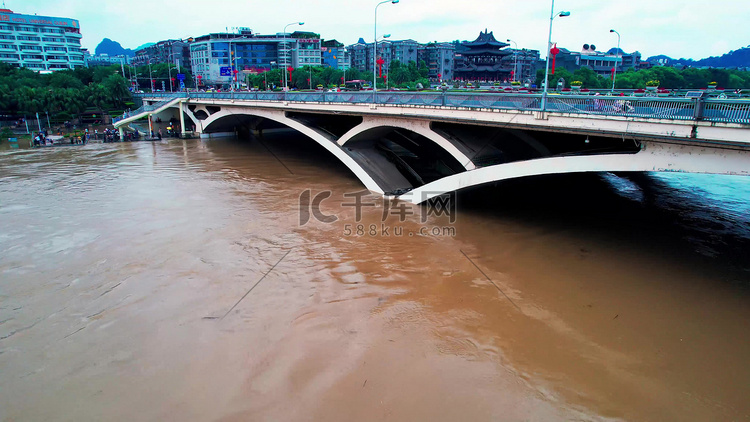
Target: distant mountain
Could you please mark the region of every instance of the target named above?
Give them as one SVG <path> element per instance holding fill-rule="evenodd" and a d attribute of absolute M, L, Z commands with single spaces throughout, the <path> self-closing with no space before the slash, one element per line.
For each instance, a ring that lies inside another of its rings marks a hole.
<path fill-rule="evenodd" d="M 126 49 L 121 46 L 118 42 L 111 40 L 105 37 L 100 44 L 96 47 L 95 51 L 95 55 L 106 54 L 110 56 L 115 56 L 124 55 L 130 57 L 134 57 L 134 51 L 130 49 Z"/>
<path fill-rule="evenodd" d="M 661 55 L 649 57 L 647 61 L 652 62 L 658 62 L 671 65 L 680 64 L 685 66 L 696 67 L 732 68 L 745 68 L 750 67 L 750 46 L 732 51 L 721 56 L 714 56 L 698 60 L 679 58 L 681 59 L 673 59 L 665 55 Z"/>
<path fill-rule="evenodd" d="M 146 43 L 144 44 L 139 46 L 134 49 L 133 50 L 133 51 L 137 51 L 151 46 L 155 45 L 155 43 Z"/>

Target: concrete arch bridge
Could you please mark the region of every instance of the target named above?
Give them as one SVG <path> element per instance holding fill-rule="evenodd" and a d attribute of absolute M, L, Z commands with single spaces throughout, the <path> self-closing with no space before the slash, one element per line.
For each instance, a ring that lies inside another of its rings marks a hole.
<path fill-rule="evenodd" d="M 130 123 L 143 118 L 163 120 L 179 119 L 181 131 L 191 129 L 205 138 L 234 135 L 238 133 L 260 134 L 269 128 L 288 128 L 298 131 L 330 152 L 352 171 L 368 190 L 418 203 L 451 191 L 502 180 L 536 175 L 585 172 L 617 172 L 652 171 L 750 175 L 750 101 L 744 100 L 631 97 L 549 96 L 543 109 L 540 95 L 379 92 L 287 93 L 255 92 L 142 94 L 143 107 L 116 121 L 114 125 L 122 130 Z"/>

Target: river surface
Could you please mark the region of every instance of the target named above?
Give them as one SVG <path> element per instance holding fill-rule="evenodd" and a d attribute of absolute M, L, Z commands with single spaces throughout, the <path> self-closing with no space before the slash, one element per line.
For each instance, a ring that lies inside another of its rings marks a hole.
<path fill-rule="evenodd" d="M 0 150 L 0 421 L 359 421 L 382 420 L 480 421 L 619 420 L 650 421 L 750 421 L 750 178 L 675 174 L 597 174 L 534 178 L 459 193 L 454 221 L 426 206 L 402 206 L 402 216 L 376 195 L 361 196 L 360 222 L 352 195 L 364 189 L 354 176 L 323 150 L 287 133 L 269 133 L 264 140 L 168 140 L 160 143 L 100 144 L 42 150 Z M 319 198 L 320 208 L 312 210 L 307 198 Z"/>

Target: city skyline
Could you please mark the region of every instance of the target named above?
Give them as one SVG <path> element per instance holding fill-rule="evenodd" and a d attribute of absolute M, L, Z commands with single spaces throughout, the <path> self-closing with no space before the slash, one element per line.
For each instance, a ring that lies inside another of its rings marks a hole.
<path fill-rule="evenodd" d="M 17 13 L 67 17 L 80 20 L 83 37 L 82 46 L 93 52 L 104 37 L 120 43 L 125 48 L 134 49 L 143 44 L 171 38 L 184 38 L 229 30 L 235 27 L 250 27 L 255 33 L 268 34 L 279 33 L 288 22 L 304 20 L 305 26 L 294 28 L 319 33 L 324 39 L 335 39 L 348 45 L 355 43 L 361 37 L 371 43 L 375 1 L 344 2 L 333 0 L 321 0 L 314 3 L 295 0 L 277 0 L 272 7 L 263 7 L 267 3 L 231 1 L 222 2 L 223 7 L 207 10 L 204 2 L 189 0 L 163 2 L 156 9 L 151 2 L 136 0 L 125 2 L 99 2 L 94 9 L 90 0 L 65 0 L 54 2 L 47 0 L 5 0 L 5 6 Z M 701 58 L 723 54 L 750 44 L 750 28 L 744 24 L 743 3 L 733 0 L 712 3 L 709 14 L 704 2 L 687 0 L 678 5 L 640 0 L 632 0 L 626 4 L 600 2 L 593 0 L 556 0 L 555 11 L 568 10 L 572 16 L 555 19 L 552 38 L 559 46 L 576 51 L 585 43 L 596 45 L 598 50 L 605 51 L 617 45 L 617 39 L 608 29 L 617 29 L 622 36 L 621 48 L 627 52 L 640 51 L 644 58 L 662 53 L 674 58 Z M 515 0 L 498 1 L 490 4 L 475 0 L 465 0 L 459 3 L 439 0 L 401 0 L 398 5 L 385 4 L 378 9 L 378 33 L 392 33 L 392 39 L 413 39 L 420 42 L 464 40 L 472 40 L 483 30 L 493 31 L 498 40 L 512 39 L 522 48 L 543 50 L 549 28 L 550 1 L 527 2 Z M 726 36 L 728 26 L 733 33 Z"/>

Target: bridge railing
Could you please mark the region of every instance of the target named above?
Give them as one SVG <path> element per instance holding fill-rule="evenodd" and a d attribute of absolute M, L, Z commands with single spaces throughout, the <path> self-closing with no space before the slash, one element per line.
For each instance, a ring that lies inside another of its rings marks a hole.
<path fill-rule="evenodd" d="M 176 98 L 182 98 L 188 96 L 183 93 L 172 93 L 166 99 L 153 104 L 148 105 L 144 105 L 135 110 L 123 113 L 123 115 L 114 117 L 111 123 L 115 123 L 126 118 L 146 112 L 153 111 L 167 104 L 172 101 Z M 149 97 L 152 94 L 148 94 Z M 165 97 L 163 96 L 157 96 L 160 97 Z"/>
<path fill-rule="evenodd" d="M 703 111 L 703 116 L 705 120 L 711 121 L 733 123 L 742 123 L 746 124 L 750 123 L 750 100 L 731 100 L 707 99 L 705 102 L 705 107 Z"/>
<path fill-rule="evenodd" d="M 730 99 L 714 99 L 678 98 L 590 95 L 554 95 L 547 96 L 546 111 L 570 114 L 636 117 L 654 119 L 685 120 L 704 120 L 714 122 L 750 124 L 750 100 Z M 379 91 L 376 97 L 376 104 L 472 108 L 477 109 L 496 109 L 526 111 L 541 111 L 542 94 L 496 93 L 455 93 Z M 340 103 L 373 104 L 373 91 L 317 92 L 244 92 L 189 92 L 136 94 L 148 98 L 165 98 L 165 100 L 151 106 L 145 106 L 131 113 L 154 110 L 175 98 L 213 99 L 222 100 L 233 99 L 249 101 L 285 101 L 303 103 Z"/>

